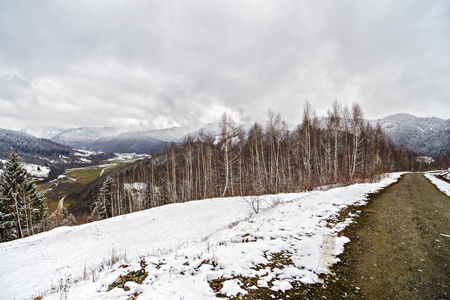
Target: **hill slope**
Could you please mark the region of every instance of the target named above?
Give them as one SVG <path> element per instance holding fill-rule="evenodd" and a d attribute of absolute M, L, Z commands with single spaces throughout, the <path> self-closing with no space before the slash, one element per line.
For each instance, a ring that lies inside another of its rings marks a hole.
<path fill-rule="evenodd" d="M 444 120 L 435 117 L 423 118 L 413 116 L 413 115 L 403 113 L 389 116 L 371 123 L 375 125 L 379 122 L 383 130 L 392 140 L 396 146 L 405 146 L 415 152 L 424 154 L 428 156 L 434 157 L 441 151 L 447 152 L 450 151 L 450 119 Z"/>
<path fill-rule="evenodd" d="M 169 146 L 173 142 L 178 143 L 183 141 L 184 137 L 191 132 L 191 128 L 187 126 L 185 127 L 177 127 L 155 130 L 128 131 L 118 128 L 106 128 L 86 127 L 67 130 L 60 133 L 50 140 L 69 146 L 92 150 L 125 153 L 145 153 L 145 154 L 161 152 L 165 146 Z"/>
<path fill-rule="evenodd" d="M 272 286 L 271 290 L 285 291 L 292 288 L 291 282 L 315 283 L 318 279 L 316 275 L 325 271 L 336 255 L 343 251 L 343 245 L 349 239 L 336 236 L 349 222 L 348 216 L 337 220 L 339 212 L 350 205 L 364 205 L 367 194 L 378 190 L 397 180 L 400 174 L 394 174 L 379 183 L 361 184 L 322 191 L 266 196 L 263 211 L 256 215 L 251 215 L 251 206 L 240 197 L 211 199 L 164 206 L 75 227 L 63 227 L 27 238 L 0 244 L 0 299 L 7 299 L 43 296 L 47 299 L 124 299 L 138 292 L 144 299 L 216 299 L 216 292 L 229 296 L 250 292 L 251 288 Z M 126 284 L 130 291 L 118 287 L 108 292 L 108 286 L 127 273 L 140 270 L 143 266 L 148 274 L 140 284 L 131 281 Z M 209 281 L 226 277 L 220 290 L 213 290 Z M 238 275 L 259 279 L 242 282 Z M 275 199 L 279 200 L 276 206 L 269 205 Z M 276 258 L 281 252 L 284 258 L 280 261 Z M 144 258 L 146 265 L 139 263 Z"/>
<path fill-rule="evenodd" d="M 150 136 L 152 135 L 145 132 L 128 132 L 109 137 L 105 137 L 97 140 L 89 145 L 89 149 L 93 149 L 117 153 L 134 153 L 143 154 L 158 153 L 163 151 L 165 147 L 170 145 L 170 143 L 155 139 Z"/>
<path fill-rule="evenodd" d="M 4 129 L 0 129 L 0 159 L 7 159 L 13 150 L 21 156 L 24 162 L 45 165 L 54 165 L 56 164 L 69 166 L 84 165 L 93 163 L 111 156 L 107 154 L 87 151 L 75 149 L 71 147 L 61 145 L 49 140 L 37 138 L 29 134 L 18 131 Z"/>
<path fill-rule="evenodd" d="M 63 131 L 52 137 L 51 140 L 60 144 L 83 149 L 90 149 L 90 145 L 94 142 L 101 138 L 112 136 L 118 132 L 118 129 L 111 127 L 82 127 L 80 128 L 76 128 Z"/>
<path fill-rule="evenodd" d="M 5 129 L 0 129 L 0 158 L 6 159 L 11 151 L 14 150 L 27 162 L 33 162 L 45 160 L 59 159 L 62 156 L 69 156 L 71 148 L 69 147 L 59 145 L 51 141 L 43 139 L 39 139 L 31 135 L 22 132 Z"/>

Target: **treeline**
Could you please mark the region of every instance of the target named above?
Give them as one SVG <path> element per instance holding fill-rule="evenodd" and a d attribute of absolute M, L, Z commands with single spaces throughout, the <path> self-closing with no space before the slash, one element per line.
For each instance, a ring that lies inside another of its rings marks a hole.
<path fill-rule="evenodd" d="M 410 170 L 414 168 L 415 155 L 405 148 L 396 149 L 394 145 L 379 126 L 373 127 L 364 120 L 360 105 L 355 104 L 349 109 L 335 102 L 326 117 L 318 118 L 308 103 L 304 109 L 302 121 L 295 129 L 290 130 L 279 114 L 269 112 L 268 121 L 263 125 L 256 123 L 247 131 L 236 125 L 226 113 L 222 116 L 220 122 L 220 135 L 216 137 L 201 134 L 194 138 L 188 138 L 180 145 L 173 144 L 160 154 L 110 174 L 110 178 L 103 184 L 96 203 L 91 208 L 94 212 L 92 219 L 101 219 L 161 205 L 220 196 L 257 195 L 274 193 L 303 191 L 322 186 L 360 182 L 376 179 L 381 173 L 403 170 Z"/>

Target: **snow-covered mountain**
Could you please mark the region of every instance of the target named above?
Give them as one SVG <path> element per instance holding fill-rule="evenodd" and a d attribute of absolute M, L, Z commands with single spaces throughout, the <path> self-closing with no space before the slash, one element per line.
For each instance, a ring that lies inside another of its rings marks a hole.
<path fill-rule="evenodd" d="M 159 153 L 163 151 L 165 147 L 170 145 L 170 142 L 166 142 L 152 138 L 151 135 L 146 132 L 127 132 L 116 135 L 102 138 L 95 141 L 89 145 L 88 149 L 95 149 L 100 151 L 104 151 L 118 153 L 134 153 L 143 154 Z"/>
<path fill-rule="evenodd" d="M 124 128 L 102 127 L 86 127 L 67 130 L 55 135 L 51 140 L 65 145 L 84 149 L 115 152 L 158 153 L 173 142 L 180 143 L 189 136 L 195 139 L 202 132 L 216 137 L 219 133 L 219 123 L 211 123 L 203 126 L 189 126 L 152 130 L 131 130 Z M 435 117 L 421 118 L 404 113 L 392 115 L 378 120 L 369 120 L 375 126 L 379 122 L 382 128 L 397 146 L 406 146 L 413 151 L 434 157 L 441 151 L 450 151 L 450 120 L 443 120 Z M 245 131 L 249 130 L 253 123 L 250 119 L 239 123 Z M 292 129 L 296 126 L 290 125 L 288 128 Z M 263 127 L 266 121 L 262 121 Z"/>
<path fill-rule="evenodd" d="M 90 149 L 90 145 L 99 139 L 112 136 L 118 133 L 119 129 L 112 127 L 82 127 L 66 130 L 61 132 L 52 137 L 51 140 L 60 144 L 83 149 Z"/>
<path fill-rule="evenodd" d="M 445 120 L 434 117 L 423 118 L 404 113 L 400 113 L 378 120 L 371 121 L 374 126 L 379 122 L 383 130 L 392 140 L 396 146 L 406 146 L 414 152 L 421 153 L 433 157 L 437 155 L 441 151 L 450 151 L 450 119 Z"/>
<path fill-rule="evenodd" d="M 87 164 L 91 164 L 103 159 L 109 158 L 109 154 L 81 150 L 66 146 L 61 145 L 47 139 L 42 139 L 23 132 L 6 129 L 0 129 L 0 159 L 7 159 L 12 150 L 16 151 L 22 158 L 24 162 L 42 165 L 65 165 L 70 166 Z"/>
<path fill-rule="evenodd" d="M 209 124 L 202 127 L 194 127 L 194 131 L 190 126 L 169 128 L 165 129 L 142 131 L 134 131 L 121 133 L 111 136 L 101 138 L 90 144 L 88 149 L 119 153 L 142 153 L 146 154 L 163 152 L 164 148 L 169 146 L 173 143 L 181 143 L 189 136 L 194 139 L 202 133 L 214 136 L 218 134 L 218 128 L 217 124 Z"/>
<path fill-rule="evenodd" d="M 14 150 L 25 159 L 35 156 L 40 157 L 58 157 L 61 155 L 69 155 L 70 151 L 69 147 L 62 146 L 48 140 L 43 139 L 39 139 L 29 134 L 23 132 L 6 129 L 0 129 L 0 158 L 7 158 L 12 150 Z"/>
<path fill-rule="evenodd" d="M 106 127 L 85 127 L 67 130 L 55 135 L 51 140 L 58 143 L 73 147 L 85 149 L 111 152 L 128 153 L 132 152 L 137 153 L 156 153 L 161 152 L 164 148 L 172 143 L 180 143 L 189 135 L 193 138 L 197 137 L 201 132 L 212 135 L 218 134 L 218 124 L 208 124 L 202 127 L 200 126 L 188 126 L 151 130 L 126 131 L 122 128 Z"/>
<path fill-rule="evenodd" d="M 45 128 L 37 127 L 27 127 L 20 130 L 22 132 L 30 134 L 36 137 L 41 138 L 49 139 L 53 137 L 64 130 L 64 129 L 56 127 L 43 127 Z"/>

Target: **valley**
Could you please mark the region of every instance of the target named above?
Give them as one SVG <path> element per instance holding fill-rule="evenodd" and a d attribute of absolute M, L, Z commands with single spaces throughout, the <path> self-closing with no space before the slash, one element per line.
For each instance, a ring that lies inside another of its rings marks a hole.
<path fill-rule="evenodd" d="M 46 202 L 49 214 L 54 213 L 60 202 L 60 199 L 64 198 L 63 207 L 69 211 L 70 205 L 80 200 L 79 198 L 86 186 L 99 178 L 108 172 L 125 166 L 138 160 L 148 157 L 148 155 L 140 155 L 132 153 L 124 154 L 117 153 L 114 157 L 107 160 L 98 165 L 89 166 L 78 168 L 68 169 L 56 179 L 50 181 L 44 180 L 38 182 L 38 190 L 46 193 L 47 198 Z M 78 216 L 75 213 L 78 225 L 86 222 L 85 216 Z"/>

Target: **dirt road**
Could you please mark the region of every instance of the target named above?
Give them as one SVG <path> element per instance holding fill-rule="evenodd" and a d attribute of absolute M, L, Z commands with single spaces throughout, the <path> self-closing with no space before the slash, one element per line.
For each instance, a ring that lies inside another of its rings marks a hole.
<path fill-rule="evenodd" d="M 355 223 L 350 226 L 344 231 L 344 235 L 350 238 L 352 242 L 347 244 L 344 253 L 340 256 L 341 262 L 334 266 L 335 275 L 326 277 L 327 287 L 321 291 L 316 290 L 309 293 L 329 298 L 374 299 L 450 299 L 450 272 L 450 198 L 441 192 L 421 174 L 406 174 L 399 182 L 385 189 L 379 194 L 372 197 L 368 205 L 363 208 L 360 216 Z"/>

